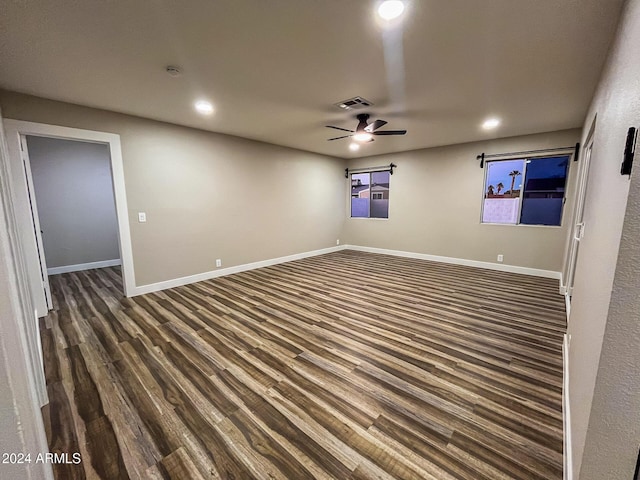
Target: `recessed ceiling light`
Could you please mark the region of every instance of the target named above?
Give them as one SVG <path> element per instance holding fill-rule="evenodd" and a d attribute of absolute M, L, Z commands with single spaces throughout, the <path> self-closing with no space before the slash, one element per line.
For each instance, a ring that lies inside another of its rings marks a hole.
<path fill-rule="evenodd" d="M 208 101 L 200 100 L 195 103 L 195 108 L 198 113 L 205 115 L 210 115 L 212 114 L 214 109 L 212 104 Z"/>
<path fill-rule="evenodd" d="M 361 132 L 353 135 L 353 139 L 359 142 L 366 142 L 370 141 L 373 137 L 372 134 L 365 132 Z"/>
<path fill-rule="evenodd" d="M 360 145 L 356 143 L 352 143 L 349 145 L 349 149 L 352 151 L 358 151 L 360 147 Z"/>
<path fill-rule="evenodd" d="M 384 20 L 389 21 L 398 18 L 404 11 L 405 7 L 403 2 L 399 0 L 386 0 L 381 3 L 378 8 L 377 12 L 380 17 Z"/>
<path fill-rule="evenodd" d="M 482 129 L 488 130 L 496 128 L 501 124 L 501 120 L 497 118 L 492 118 L 485 120 L 485 121 L 482 125 Z"/>

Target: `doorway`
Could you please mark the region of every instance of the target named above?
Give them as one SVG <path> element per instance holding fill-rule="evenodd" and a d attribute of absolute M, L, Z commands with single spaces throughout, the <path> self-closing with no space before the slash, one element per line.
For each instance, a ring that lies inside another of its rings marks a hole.
<path fill-rule="evenodd" d="M 46 273 L 50 275 L 122 265 L 118 243 L 118 228 L 108 146 L 104 144 L 39 136 L 24 136 L 25 168 L 29 189 L 33 188 L 35 202 L 31 205 L 35 226 L 39 225 L 39 232 L 43 250 L 39 252 L 41 264 L 46 265 Z M 51 309 L 49 289 L 45 283 L 45 291 L 49 309 Z"/>
<path fill-rule="evenodd" d="M 11 180 L 14 186 L 14 200 L 20 241 L 23 246 L 27 275 L 37 317 L 44 317 L 52 307 L 48 278 L 48 273 L 59 273 L 65 271 L 64 266 L 54 265 L 51 272 L 47 267 L 47 250 L 52 258 L 52 251 L 42 237 L 56 234 L 49 228 L 49 234 L 44 228 L 38 213 L 36 186 L 38 182 L 34 182 L 32 167 L 29 156 L 29 148 L 42 147 L 42 143 L 57 141 L 70 143 L 92 144 L 97 152 L 102 147 L 109 158 L 109 167 L 112 181 L 111 185 L 115 216 L 117 255 L 113 252 L 114 246 L 110 246 L 113 255 L 119 258 L 103 259 L 104 263 L 96 262 L 96 266 L 106 266 L 117 261 L 122 265 L 121 269 L 125 296 L 133 296 L 135 285 L 130 236 L 120 141 L 119 135 L 29 122 L 6 119 L 5 124 L 11 171 Z M 82 261 L 77 258 L 87 258 L 87 252 L 79 252 L 86 257 L 64 258 L 62 263 L 69 262 L 66 266 L 73 269 L 91 268 L 91 261 Z M 60 252 L 56 252 L 55 263 L 60 263 Z M 48 242 L 53 248 L 55 242 Z"/>

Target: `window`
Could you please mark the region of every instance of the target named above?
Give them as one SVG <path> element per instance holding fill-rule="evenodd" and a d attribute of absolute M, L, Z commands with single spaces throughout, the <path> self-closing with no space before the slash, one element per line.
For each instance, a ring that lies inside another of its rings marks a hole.
<path fill-rule="evenodd" d="M 554 156 L 549 157 L 494 161 L 487 162 L 482 213 L 482 223 L 560 226 L 564 199 L 569 156 Z"/>
<path fill-rule="evenodd" d="M 360 218 L 388 218 L 389 189 L 390 171 L 380 171 L 374 172 L 351 174 L 351 217 Z"/>

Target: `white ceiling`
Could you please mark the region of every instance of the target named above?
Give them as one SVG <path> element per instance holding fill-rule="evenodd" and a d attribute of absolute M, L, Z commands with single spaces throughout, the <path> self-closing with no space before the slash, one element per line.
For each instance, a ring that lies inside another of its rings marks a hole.
<path fill-rule="evenodd" d="M 374 0 L 206 0 L 196 1 L 66 0 L 29 2 L 0 0 L 0 87 L 26 93 L 347 158 L 582 126 L 624 0 L 414 0 L 409 3 L 401 29 L 383 30 L 376 21 Z M 355 128 L 354 112 L 343 112 L 332 104 L 359 94 L 376 104 L 367 112 L 390 123 L 384 128 L 409 130 L 405 137 L 379 137 L 356 153 L 349 152 L 347 140 L 326 142 L 340 132 L 324 128 L 326 124 Z M 216 114 L 205 119 L 194 112 L 193 101 L 206 97 L 215 104 Z M 492 133 L 483 132 L 478 125 L 490 115 L 502 117 L 503 125 Z M 169 77 L 163 69 L 168 65 L 177 65 L 185 72 L 178 78 Z"/>

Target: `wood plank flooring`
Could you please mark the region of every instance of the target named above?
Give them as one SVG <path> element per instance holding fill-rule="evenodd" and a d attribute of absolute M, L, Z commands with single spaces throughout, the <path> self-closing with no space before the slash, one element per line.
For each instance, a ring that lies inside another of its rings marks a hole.
<path fill-rule="evenodd" d="M 51 451 L 82 454 L 82 464 L 55 464 L 57 479 L 95 478 L 110 479 L 352 479 L 489 480 L 562 478 L 561 345 L 564 328 L 564 304 L 554 280 L 347 250 L 127 299 L 123 298 L 119 269 L 111 268 L 50 276 L 55 308 L 41 323 L 49 404 L 42 409 Z"/>

